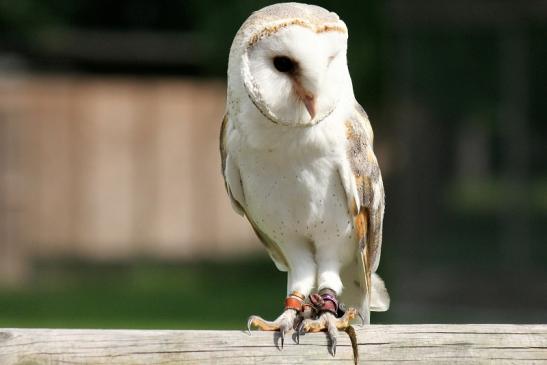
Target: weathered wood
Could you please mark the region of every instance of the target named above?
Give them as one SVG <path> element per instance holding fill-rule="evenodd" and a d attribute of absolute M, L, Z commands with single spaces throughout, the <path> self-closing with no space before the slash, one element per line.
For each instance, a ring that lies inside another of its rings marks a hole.
<path fill-rule="evenodd" d="M 277 347 L 280 343 L 278 333 L 264 332 L 253 332 L 252 337 L 242 331 L 100 330 L 32 329 L 0 329 L 0 365 L 81 364 L 197 364 L 210 363 L 233 364 L 281 364 L 310 363 L 316 364 L 337 362 L 352 363 L 352 351 L 346 333 L 341 333 L 336 357 L 332 358 L 327 351 L 325 334 L 307 334 L 302 337 L 299 345 L 290 340 L 285 340 L 285 348 L 281 351 Z M 407 362 L 414 363 L 522 363 L 547 363 L 547 325 L 375 325 L 357 329 L 357 334 L 362 364 Z"/>

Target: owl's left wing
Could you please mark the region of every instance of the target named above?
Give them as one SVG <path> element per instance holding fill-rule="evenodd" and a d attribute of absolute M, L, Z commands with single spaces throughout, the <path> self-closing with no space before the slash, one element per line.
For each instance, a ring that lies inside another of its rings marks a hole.
<path fill-rule="evenodd" d="M 347 159 L 340 170 L 340 175 L 348 200 L 348 209 L 354 220 L 354 230 L 358 239 L 358 262 L 361 269 L 360 286 L 365 289 L 370 310 L 383 311 L 389 307 L 389 297 L 381 279 L 375 273 L 379 264 L 382 241 L 382 232 L 385 200 L 383 183 L 379 166 L 373 150 L 373 132 L 367 114 L 357 102 L 351 117 L 345 122 L 347 143 Z"/>

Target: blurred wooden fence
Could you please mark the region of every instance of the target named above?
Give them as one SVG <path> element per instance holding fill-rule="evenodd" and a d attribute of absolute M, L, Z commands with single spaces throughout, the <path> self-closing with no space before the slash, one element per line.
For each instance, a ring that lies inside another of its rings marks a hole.
<path fill-rule="evenodd" d="M 0 267 L 17 273 L 18 257 L 63 255 L 99 258 L 124 258 L 137 255 L 149 255 L 168 258 L 238 253 L 259 247 L 243 219 L 232 211 L 225 193 L 219 167 L 218 136 L 225 103 L 225 86 L 222 82 L 185 80 L 69 77 L 44 77 L 16 78 L 0 78 Z"/>

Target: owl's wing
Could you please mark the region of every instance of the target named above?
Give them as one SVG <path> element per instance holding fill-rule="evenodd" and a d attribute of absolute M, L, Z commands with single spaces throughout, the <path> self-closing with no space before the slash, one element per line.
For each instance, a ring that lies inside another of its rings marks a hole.
<path fill-rule="evenodd" d="M 348 162 L 346 169 L 342 168 L 340 174 L 348 200 L 348 208 L 354 219 L 354 229 L 359 243 L 358 258 L 361 288 L 364 288 L 369 310 L 384 311 L 389 307 L 389 297 L 382 280 L 375 273 L 379 264 L 382 241 L 382 231 L 385 200 L 383 183 L 379 166 L 373 150 L 373 132 L 367 115 L 361 106 L 356 102 L 352 117 L 346 121 L 347 154 Z"/>
<path fill-rule="evenodd" d="M 226 140 L 228 131 L 232 127 L 228 120 L 228 116 L 226 114 L 223 119 L 221 127 L 220 140 L 221 170 L 225 182 L 225 186 L 234 210 L 239 214 L 243 216 L 245 213 L 244 209 L 245 201 L 240 175 L 238 170 L 234 164 L 232 159 L 227 150 Z"/>
<path fill-rule="evenodd" d="M 226 189 L 231 201 L 232 206 L 237 213 L 247 218 L 256 234 L 266 248 L 270 256 L 279 270 L 284 271 L 288 271 L 288 265 L 284 256 L 277 243 L 261 230 L 253 219 L 246 211 L 244 191 L 239 170 L 235 162 L 229 152 L 227 146 L 227 141 L 228 135 L 233 126 L 226 114 L 222 123 L 220 137 L 220 149 L 222 174 L 224 178 Z"/>

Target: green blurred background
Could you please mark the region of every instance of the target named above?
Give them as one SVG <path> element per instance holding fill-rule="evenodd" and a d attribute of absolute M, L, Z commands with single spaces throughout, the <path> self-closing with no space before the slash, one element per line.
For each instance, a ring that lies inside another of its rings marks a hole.
<path fill-rule="evenodd" d="M 170 328 L 242 328 L 249 313 L 272 317 L 281 312 L 286 276 L 276 270 L 244 222 L 227 208 L 228 198 L 223 195 L 216 148 L 229 46 L 239 26 L 252 11 L 271 3 L 263 1 L 123 1 L 23 0 L 0 2 L 0 327 Z M 372 323 L 547 323 L 547 1 L 371 1 L 313 2 L 339 14 L 350 30 L 348 60 L 357 98 L 369 114 L 375 133 L 375 145 L 384 177 L 387 201 L 381 271 L 393 300 L 390 311 L 372 315 Z M 195 108 L 180 116 L 188 128 L 180 131 L 180 151 L 175 138 L 167 154 L 181 157 L 162 171 L 164 139 L 154 126 L 166 97 L 171 97 L 176 122 L 178 105 L 203 93 L 203 109 L 214 108 L 213 115 L 205 117 Z M 105 124 L 95 128 L 95 119 L 70 115 L 89 115 L 86 101 L 74 103 L 73 94 L 86 96 L 89 89 L 111 92 L 99 104 L 138 94 L 125 110 L 100 114 Z M 121 181 L 115 176 L 126 160 L 119 160 L 108 177 L 94 180 L 96 164 L 104 166 L 117 154 L 119 141 L 130 144 L 130 156 L 132 169 Z M 159 217 L 154 213 L 159 203 L 147 197 L 167 191 L 158 176 L 169 181 L 173 169 L 189 194 L 178 198 L 176 183 L 162 200 L 176 202 Z M 181 147 L 188 135 L 194 136 L 209 158 L 202 160 Z M 149 233 L 149 222 L 161 226 L 162 219 L 175 222 L 172 236 Z M 50 185 L 62 189 L 65 183 L 72 200 L 48 202 Z M 59 91 L 63 112 L 54 114 L 48 94 Z M 135 105 L 152 100 L 156 103 L 144 118 Z M 58 154 L 54 149 L 60 139 L 69 146 Z M 206 205 L 210 180 L 216 195 Z M 59 221 L 68 222 L 52 234 L 49 230 Z M 115 211 L 114 220 L 99 221 L 110 211 Z M 101 222 L 81 230 L 89 221 L 88 216 Z M 124 119 L 129 127 L 111 132 Z M 67 157 L 68 163 L 59 167 L 54 162 Z M 124 139 L 124 131 L 132 131 L 130 143 Z M 188 226 L 187 211 L 197 218 Z M 45 101 L 33 107 L 36 94 Z M 166 84 L 176 92 L 160 92 Z M 183 160 L 190 154 L 197 164 Z M 129 228 L 115 235 L 125 222 Z M 97 133 L 97 141 L 87 134 Z"/>

